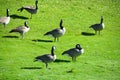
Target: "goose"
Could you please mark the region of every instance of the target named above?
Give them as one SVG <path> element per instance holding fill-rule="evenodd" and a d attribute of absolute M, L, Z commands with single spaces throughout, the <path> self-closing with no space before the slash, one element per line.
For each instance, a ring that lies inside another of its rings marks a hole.
<path fill-rule="evenodd" d="M 36 61 L 40 61 L 46 64 L 46 68 L 48 68 L 48 63 L 52 62 L 56 60 L 56 54 L 55 56 L 54 51 L 56 47 L 54 46 L 52 46 L 51 53 L 52 54 L 43 54 L 45 55 L 37 56 L 34 61 L 35 62 Z"/>
<path fill-rule="evenodd" d="M 100 31 L 104 29 L 103 16 L 101 16 L 101 22 L 98 24 L 94 24 L 89 27 L 94 29 L 92 30 L 95 30 L 95 34 L 97 34 L 97 31 L 99 31 L 99 35 L 100 35 Z"/>
<path fill-rule="evenodd" d="M 21 38 L 24 38 L 24 33 L 28 32 L 30 29 L 27 25 L 27 21 L 25 21 L 24 24 L 24 26 L 20 26 L 14 29 L 13 29 L 8 33 L 16 32 L 21 33 L 19 34 L 23 37 Z"/>
<path fill-rule="evenodd" d="M 38 0 L 36 0 L 35 3 L 36 7 L 35 8 L 31 6 L 24 6 L 18 9 L 18 11 L 22 12 L 24 9 L 31 14 L 30 20 L 31 18 L 32 20 L 32 14 L 36 14 L 38 9 Z"/>
<path fill-rule="evenodd" d="M 64 35 L 66 31 L 65 27 L 62 26 L 63 20 L 61 18 L 60 24 L 60 28 L 57 28 L 47 32 L 43 35 L 47 36 L 46 35 L 54 37 L 54 41 L 59 41 L 59 37 L 63 36 Z"/>
<path fill-rule="evenodd" d="M 10 21 L 9 9 L 6 9 L 6 16 L 5 17 L 1 17 L 0 19 L 0 23 L 4 25 L 4 29 L 6 27 L 6 23 L 7 25 Z"/>
<path fill-rule="evenodd" d="M 76 44 L 76 47 L 74 48 L 72 48 L 63 52 L 62 55 L 67 55 L 71 57 L 72 57 L 72 61 L 76 61 L 76 57 L 77 57 L 82 54 L 84 53 L 84 49 L 82 48 L 81 48 L 80 44 Z"/>

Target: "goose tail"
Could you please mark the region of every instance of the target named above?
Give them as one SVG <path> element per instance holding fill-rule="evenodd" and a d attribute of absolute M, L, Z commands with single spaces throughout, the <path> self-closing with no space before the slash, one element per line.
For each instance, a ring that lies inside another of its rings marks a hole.
<path fill-rule="evenodd" d="M 22 12 L 24 8 L 22 7 L 17 10 L 18 11 Z"/>
<path fill-rule="evenodd" d="M 61 54 L 63 55 L 70 56 L 68 51 L 65 51 Z"/>
<path fill-rule="evenodd" d="M 91 28 L 92 28 L 92 26 L 88 27 Z"/>
<path fill-rule="evenodd" d="M 15 32 L 19 32 L 18 31 L 17 29 L 11 29 L 13 30 L 9 31 L 9 33 Z"/>
<path fill-rule="evenodd" d="M 62 55 L 63 55 L 67 53 L 63 52 Z"/>
<path fill-rule="evenodd" d="M 33 62 L 39 61 L 37 59 L 33 59 L 35 60 Z"/>
<path fill-rule="evenodd" d="M 44 36 L 49 35 L 51 35 L 51 32 L 48 32 L 44 34 Z"/>

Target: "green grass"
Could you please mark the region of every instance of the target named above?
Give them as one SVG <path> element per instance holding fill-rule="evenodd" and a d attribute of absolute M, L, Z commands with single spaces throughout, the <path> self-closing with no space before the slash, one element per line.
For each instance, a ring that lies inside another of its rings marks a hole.
<path fill-rule="evenodd" d="M 120 17 L 120 0 L 83 0 L 39 0 L 39 10 L 37 14 L 33 15 L 33 19 L 21 19 L 16 18 L 16 19 L 11 18 L 10 22 L 7 26 L 5 31 L 2 24 L 0 24 L 0 80 L 120 80 L 120 55 L 119 57 L 120 51 Z M 85 49 L 85 53 L 82 55 L 78 57 L 76 62 L 54 62 L 49 64 L 50 70 L 46 70 L 45 66 L 46 65 L 40 62 L 33 62 L 34 58 L 39 55 L 45 54 L 46 53 L 50 53 L 51 47 L 51 46 L 55 45 L 57 47 L 55 51 L 57 58 L 58 59 L 71 61 L 71 58 L 64 56 L 60 55 L 63 51 L 75 46 L 78 42 Z M 6 8 L 10 8 L 10 13 L 11 15 L 15 14 L 26 17 L 30 17 L 29 13 L 25 11 L 21 12 L 17 12 L 17 9 L 21 7 L 23 5 L 34 5 L 34 0 L 0 0 L 0 17 L 4 16 L 6 12 Z M 66 33 L 65 35 L 61 37 L 59 42 L 36 42 L 32 40 L 53 40 L 53 38 L 43 36 L 44 33 L 52 29 L 59 27 L 60 18 L 61 19 L 63 19 L 63 24 L 66 29 Z M 25 38 L 24 39 L 18 38 L 3 38 L 3 36 L 18 36 L 19 38 L 19 34 L 14 33 L 10 34 L 9 32 L 11 29 L 23 24 L 25 20 L 27 20 L 30 27 L 31 28 L 29 32 L 25 34 Z M 81 35 L 81 32 L 87 32 L 94 33 L 94 31 L 93 30 L 89 28 L 89 26 L 95 23 L 99 23 L 100 21 L 100 16 L 104 16 L 105 21 L 104 19 L 105 28 L 102 32 L 101 30 L 101 35 L 89 36 L 87 36 Z M 42 69 L 20 69 L 25 67 L 28 68 L 39 67 Z"/>

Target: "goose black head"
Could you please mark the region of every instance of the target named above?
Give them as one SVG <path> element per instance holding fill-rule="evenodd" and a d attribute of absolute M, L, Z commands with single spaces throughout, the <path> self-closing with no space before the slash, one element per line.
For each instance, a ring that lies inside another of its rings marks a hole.
<path fill-rule="evenodd" d="M 78 49 L 82 49 L 80 45 L 81 44 L 76 44 L 76 48 Z"/>
<path fill-rule="evenodd" d="M 7 9 L 6 10 L 7 17 L 9 17 L 9 11 L 11 10 Z"/>
<path fill-rule="evenodd" d="M 29 27 L 27 26 L 28 22 L 26 20 L 24 23 L 24 26 Z"/>
<path fill-rule="evenodd" d="M 54 51 L 56 48 L 56 46 L 52 46 L 51 53 L 53 57 L 54 55 Z"/>
<path fill-rule="evenodd" d="M 65 27 L 62 26 L 63 20 L 61 18 L 60 24 L 60 28 L 63 29 Z"/>
<path fill-rule="evenodd" d="M 36 0 L 35 3 L 36 4 L 38 4 L 38 0 Z"/>
<path fill-rule="evenodd" d="M 103 23 L 103 21 L 104 17 L 102 15 L 101 17 L 101 23 Z"/>
<path fill-rule="evenodd" d="M 35 1 L 36 9 L 38 9 L 38 0 Z"/>

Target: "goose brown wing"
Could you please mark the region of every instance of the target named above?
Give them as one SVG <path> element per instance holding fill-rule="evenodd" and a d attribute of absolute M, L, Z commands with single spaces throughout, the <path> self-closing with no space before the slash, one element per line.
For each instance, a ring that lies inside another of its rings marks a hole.
<path fill-rule="evenodd" d="M 16 28 L 11 30 L 10 33 L 15 32 L 19 32 L 19 33 L 23 32 L 23 31 L 25 28 L 25 26 L 20 26 Z"/>
<path fill-rule="evenodd" d="M 94 24 L 89 27 L 92 28 L 93 28 L 100 25 L 101 24 Z"/>
<path fill-rule="evenodd" d="M 73 48 L 68 50 L 67 50 L 62 53 L 63 56 L 65 54 L 71 56 L 76 56 L 79 52 L 79 50 L 75 48 Z"/>
<path fill-rule="evenodd" d="M 60 29 L 58 28 L 56 29 L 54 29 L 45 33 L 44 35 L 53 35 L 58 34 Z"/>
<path fill-rule="evenodd" d="M 24 6 L 24 9 L 36 9 L 32 6 Z"/>
<path fill-rule="evenodd" d="M 1 17 L 0 19 L 0 23 L 5 23 L 8 18 L 9 17 Z"/>
<path fill-rule="evenodd" d="M 52 56 L 51 54 L 44 54 L 46 55 L 39 56 L 35 58 L 37 61 L 41 61 L 46 63 L 51 62 L 53 61 Z"/>

